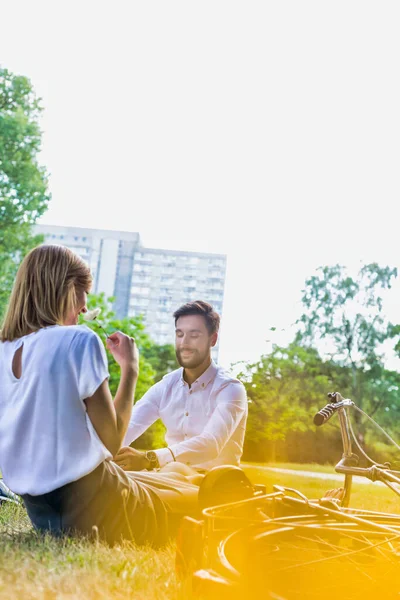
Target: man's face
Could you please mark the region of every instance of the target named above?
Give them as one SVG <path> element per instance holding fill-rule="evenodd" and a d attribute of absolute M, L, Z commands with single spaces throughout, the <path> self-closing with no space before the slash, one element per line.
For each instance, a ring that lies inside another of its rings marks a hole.
<path fill-rule="evenodd" d="M 203 317 L 199 315 L 187 315 L 179 318 L 176 323 L 176 333 L 175 342 L 176 356 L 179 363 L 182 367 L 191 369 L 196 368 L 202 364 L 210 355 L 210 348 L 215 345 L 217 338 L 217 333 L 210 335 Z"/>

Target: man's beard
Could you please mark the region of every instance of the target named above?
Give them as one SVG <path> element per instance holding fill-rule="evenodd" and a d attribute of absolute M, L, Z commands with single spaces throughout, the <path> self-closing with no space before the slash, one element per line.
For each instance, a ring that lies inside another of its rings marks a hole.
<path fill-rule="evenodd" d="M 181 356 L 182 350 L 175 350 L 177 360 L 181 367 L 192 369 L 196 368 L 202 364 L 208 355 L 206 351 L 204 354 L 200 354 L 198 350 L 192 350 L 190 355 L 184 358 Z"/>

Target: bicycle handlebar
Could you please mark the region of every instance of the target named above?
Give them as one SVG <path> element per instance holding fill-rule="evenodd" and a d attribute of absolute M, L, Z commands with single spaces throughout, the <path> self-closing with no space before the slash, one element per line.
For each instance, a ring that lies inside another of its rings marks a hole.
<path fill-rule="evenodd" d="M 337 405 L 332 403 L 329 403 L 323 408 L 315 414 L 313 421 L 315 425 L 320 426 L 326 423 L 333 415 L 338 409 Z"/>
<path fill-rule="evenodd" d="M 329 403 L 323 408 L 315 414 L 313 422 L 316 426 L 320 426 L 324 424 L 340 409 L 354 404 L 351 400 L 347 399 L 343 399 L 339 394 L 330 394 L 329 397 L 340 397 L 340 400 L 334 401 L 336 402 Z"/>
<path fill-rule="evenodd" d="M 362 450 L 354 437 L 349 421 L 348 414 L 348 408 L 355 405 L 352 400 L 343 398 L 339 392 L 327 394 L 331 402 L 315 414 L 314 419 L 314 424 L 320 426 L 324 424 L 337 412 L 339 419 L 343 448 L 343 453 L 341 461 L 335 467 L 336 472 L 345 474 L 344 493 L 344 498 L 342 499 L 341 506 L 347 507 L 349 503 L 351 488 L 351 480 L 354 475 L 361 475 L 373 481 L 379 480 L 383 482 L 400 496 L 400 492 L 393 487 L 393 483 L 400 484 L 400 472 L 390 470 L 390 465 L 380 465 L 371 460 Z M 360 450 L 373 466 L 366 468 L 362 468 L 358 467 L 358 456 L 352 453 L 352 436 Z"/>

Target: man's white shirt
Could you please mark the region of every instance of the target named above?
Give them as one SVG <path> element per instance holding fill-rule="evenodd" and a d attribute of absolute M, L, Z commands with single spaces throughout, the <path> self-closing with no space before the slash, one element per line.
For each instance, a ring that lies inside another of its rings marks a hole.
<path fill-rule="evenodd" d="M 129 426 L 123 444 L 128 445 L 137 438 L 153 423 L 160 417 L 166 427 L 166 441 L 169 447 L 156 450 L 161 467 L 174 460 L 199 468 L 207 470 L 219 465 L 226 464 L 239 465 L 243 447 L 248 409 L 246 393 L 243 384 L 212 362 L 208 369 L 189 387 L 183 378 L 183 367 L 168 374 L 159 382 L 152 386 L 133 408 Z"/>

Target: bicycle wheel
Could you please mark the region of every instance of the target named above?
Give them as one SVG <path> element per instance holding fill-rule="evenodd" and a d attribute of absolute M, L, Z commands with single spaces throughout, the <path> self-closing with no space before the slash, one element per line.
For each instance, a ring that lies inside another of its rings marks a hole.
<path fill-rule="evenodd" d="M 387 600 L 400 597 L 400 527 L 397 519 L 387 519 L 383 524 L 393 531 L 373 530 L 368 524 L 340 523 L 336 521 L 305 520 L 288 524 L 267 524 L 263 529 L 245 528 L 226 537 L 219 549 L 220 566 L 224 574 L 240 588 L 257 595 L 284 600 L 358 600 L 379 597 Z"/>

